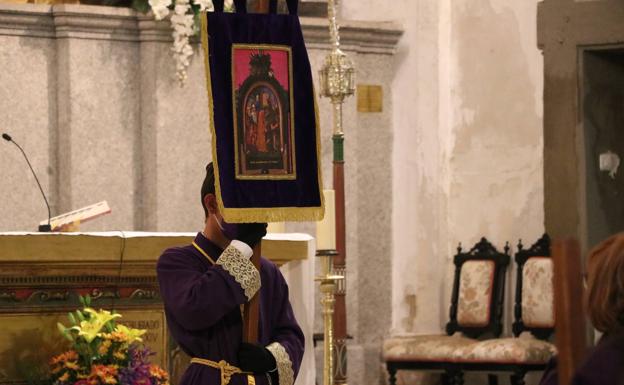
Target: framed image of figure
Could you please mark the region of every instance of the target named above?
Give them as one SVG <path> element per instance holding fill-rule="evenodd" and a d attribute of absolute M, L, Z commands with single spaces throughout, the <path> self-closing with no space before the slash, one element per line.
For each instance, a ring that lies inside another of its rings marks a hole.
<path fill-rule="evenodd" d="M 235 156 L 236 179 L 296 179 L 295 163 L 293 102 L 292 71 L 292 55 L 290 47 L 275 45 L 254 45 L 232 44 L 232 73 Z"/>

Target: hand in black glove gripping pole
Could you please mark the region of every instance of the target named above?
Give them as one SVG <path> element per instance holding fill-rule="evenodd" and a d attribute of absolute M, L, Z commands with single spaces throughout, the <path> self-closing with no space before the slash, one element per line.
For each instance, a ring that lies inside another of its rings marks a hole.
<path fill-rule="evenodd" d="M 267 223 L 242 223 L 237 225 L 238 227 L 238 232 L 237 239 L 249 245 L 253 249 L 267 233 Z"/>
<path fill-rule="evenodd" d="M 276 360 L 269 350 L 260 345 L 242 342 L 238 352 L 239 368 L 245 372 L 251 372 L 255 374 L 261 374 L 274 371 L 276 368 Z"/>

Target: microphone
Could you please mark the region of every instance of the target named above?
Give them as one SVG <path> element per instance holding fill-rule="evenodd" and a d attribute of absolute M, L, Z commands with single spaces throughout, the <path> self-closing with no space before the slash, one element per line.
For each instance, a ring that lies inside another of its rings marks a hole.
<path fill-rule="evenodd" d="M 15 142 L 9 134 L 3 132 L 2 137 L 3 139 L 14 144 L 20 150 L 24 157 L 31 171 L 42 194 L 44 200 L 47 207 L 48 213 L 48 225 L 39 225 L 38 230 L 40 232 L 51 232 L 51 226 L 50 222 L 51 218 L 51 212 L 49 204 L 45 194 L 37 177 L 26 154 L 20 145 Z"/>

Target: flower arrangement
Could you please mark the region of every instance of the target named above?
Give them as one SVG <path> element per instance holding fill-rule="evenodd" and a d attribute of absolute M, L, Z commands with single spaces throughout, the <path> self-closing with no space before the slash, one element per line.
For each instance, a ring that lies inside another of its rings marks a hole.
<path fill-rule="evenodd" d="M 190 37 L 197 34 L 199 30 L 198 25 L 199 16 L 200 12 L 210 11 L 214 11 L 214 6 L 212 0 L 148 0 L 149 6 L 153 13 L 156 20 L 162 20 L 171 14 L 170 20 L 173 31 L 172 33 L 174 41 L 172 49 L 173 54 L 176 65 L 176 76 L 182 86 L 185 82 L 187 77 L 187 69 L 190 63 L 190 58 L 193 54 L 193 50 L 189 42 Z M 233 0 L 225 0 L 224 9 L 228 12 L 234 11 Z M 137 1 L 133 4 L 137 9 Z"/>
<path fill-rule="evenodd" d="M 122 316 L 118 313 L 102 310 L 96 311 L 90 307 L 90 297 L 80 298 L 84 308 L 68 315 L 72 326 L 66 327 L 59 322 L 58 327 L 61 332 L 71 343 L 71 349 L 50 359 L 50 384 L 59 385 L 169 385 L 168 374 L 157 365 L 149 363 L 149 356 L 154 354 L 141 345 L 141 337 L 146 331 L 127 327 L 114 321 Z"/>

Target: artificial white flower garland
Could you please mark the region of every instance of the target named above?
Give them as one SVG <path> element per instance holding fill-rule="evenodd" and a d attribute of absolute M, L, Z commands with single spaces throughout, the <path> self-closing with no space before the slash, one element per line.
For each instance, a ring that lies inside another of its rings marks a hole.
<path fill-rule="evenodd" d="M 173 55 L 176 65 L 176 76 L 181 85 L 184 85 L 187 78 L 187 69 L 190 63 L 190 59 L 193 54 L 193 49 L 190 43 L 190 36 L 195 35 L 195 17 L 191 7 L 192 4 L 199 6 L 201 12 L 207 11 L 211 12 L 215 10 L 212 0 L 174 0 L 156 0 L 150 0 L 148 1 L 156 20 L 162 20 L 169 15 L 173 6 L 173 13 L 170 19 L 173 31 L 172 34 L 174 40 L 172 49 Z M 225 0 L 225 4 L 224 8 L 231 10 L 233 7 L 233 0 Z"/>

